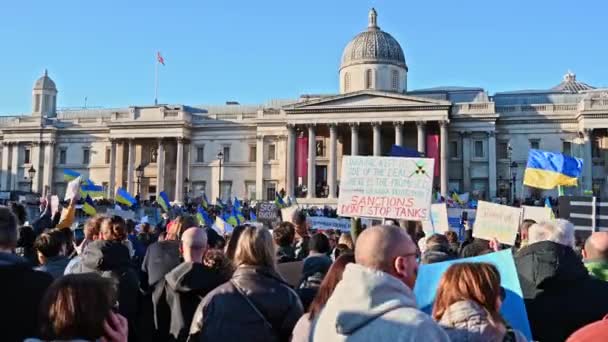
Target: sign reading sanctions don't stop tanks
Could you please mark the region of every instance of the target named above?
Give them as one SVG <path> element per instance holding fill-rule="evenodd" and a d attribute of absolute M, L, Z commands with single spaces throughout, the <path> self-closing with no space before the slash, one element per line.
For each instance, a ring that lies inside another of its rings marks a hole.
<path fill-rule="evenodd" d="M 338 215 L 349 217 L 370 217 L 400 219 L 421 221 L 427 219 L 430 213 L 433 180 L 434 160 L 425 158 L 374 157 L 354 156 L 344 156 L 342 163 L 338 209 Z"/>

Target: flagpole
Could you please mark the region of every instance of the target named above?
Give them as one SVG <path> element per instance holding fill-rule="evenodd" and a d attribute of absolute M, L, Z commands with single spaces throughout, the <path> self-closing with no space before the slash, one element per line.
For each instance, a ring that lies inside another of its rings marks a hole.
<path fill-rule="evenodd" d="M 159 81 L 158 72 L 158 66 L 159 62 L 157 57 L 155 64 L 155 92 L 154 105 L 158 105 L 158 79 Z"/>

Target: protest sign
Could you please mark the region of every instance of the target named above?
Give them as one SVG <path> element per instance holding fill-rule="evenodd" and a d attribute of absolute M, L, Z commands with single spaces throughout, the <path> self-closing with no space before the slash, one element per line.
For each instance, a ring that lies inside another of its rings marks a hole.
<path fill-rule="evenodd" d="M 496 238 L 499 242 L 510 245 L 514 245 L 520 222 L 522 209 L 483 201 L 479 201 L 473 232 L 473 237 L 489 240 Z"/>
<path fill-rule="evenodd" d="M 272 202 L 262 202 L 258 204 L 258 208 L 257 219 L 260 220 L 266 220 L 273 221 L 277 219 L 278 217 L 278 213 L 276 204 Z"/>
<path fill-rule="evenodd" d="M 307 218 L 310 225 L 310 228 L 318 230 L 323 230 L 332 229 L 339 230 L 343 232 L 350 232 L 351 224 L 350 219 L 345 219 L 333 218 L 318 216 L 312 216 Z"/>
<path fill-rule="evenodd" d="M 466 262 L 485 262 L 493 264 L 496 266 L 501 276 L 501 285 L 506 291 L 506 296 L 501 309 L 501 313 L 510 326 L 520 331 L 526 336 L 528 340 L 531 340 L 531 332 L 520 285 L 511 250 L 507 249 L 502 251 L 471 258 L 458 259 L 439 263 L 425 265 L 421 265 L 419 269 L 414 292 L 418 306 L 424 312 L 431 314 L 434 301 L 436 296 L 436 292 L 442 275 L 452 264 Z"/>
<path fill-rule="evenodd" d="M 298 286 L 300 282 L 303 268 L 303 261 L 295 261 L 293 262 L 281 263 L 277 264 L 277 271 L 289 285 L 293 286 L 294 288 Z"/>
<path fill-rule="evenodd" d="M 523 210 L 523 220 L 530 219 L 528 220 L 533 220 L 538 223 L 545 221 L 550 221 L 552 218 L 552 209 L 548 207 L 524 206 L 522 206 Z"/>
<path fill-rule="evenodd" d="M 431 205 L 431 214 L 428 220 L 422 221 L 422 224 L 424 232 L 427 236 L 437 233 L 442 234 L 450 230 L 449 224 L 448 217 L 447 207 L 445 203 L 437 203 Z"/>
<path fill-rule="evenodd" d="M 361 156 L 343 156 L 338 207 L 338 215 L 349 217 L 371 217 L 401 219 L 421 221 L 429 218 L 432 193 L 434 159 L 419 158 L 377 157 Z"/>
<path fill-rule="evenodd" d="M 78 177 L 69 182 L 66 189 L 66 192 L 64 200 L 67 201 L 73 198 L 76 200 L 78 200 L 80 196 L 79 190 L 80 190 L 81 177 L 79 175 Z"/>
<path fill-rule="evenodd" d="M 59 197 L 55 195 L 54 195 L 52 196 L 51 197 L 51 204 L 50 202 L 51 207 L 51 211 L 52 215 L 53 215 L 59 211 L 59 206 L 60 204 Z"/>
<path fill-rule="evenodd" d="M 281 213 L 282 221 L 294 223 L 293 221 L 293 217 L 298 207 L 294 205 L 286 208 L 282 208 L 281 211 Z"/>
<path fill-rule="evenodd" d="M 107 209 L 105 214 L 110 217 L 113 216 L 118 216 L 124 219 L 125 220 L 135 220 L 135 213 L 132 211 L 127 210 Z"/>

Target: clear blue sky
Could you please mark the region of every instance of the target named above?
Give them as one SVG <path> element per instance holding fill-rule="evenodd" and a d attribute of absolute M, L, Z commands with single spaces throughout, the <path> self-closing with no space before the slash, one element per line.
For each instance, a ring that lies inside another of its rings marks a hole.
<path fill-rule="evenodd" d="M 89 106 L 113 107 L 153 103 L 155 52 L 160 49 L 168 65 L 161 69 L 160 102 L 189 104 L 218 103 L 234 100 L 244 103 L 260 103 L 272 98 L 294 98 L 303 93 L 336 93 L 338 88 L 338 67 L 343 48 L 351 38 L 366 27 L 368 9 L 373 6 L 378 10 L 380 27 L 394 36 L 402 44 L 410 71 L 408 86 L 412 89 L 444 85 L 480 86 L 493 93 L 497 91 L 549 87 L 559 83 L 563 74 L 570 68 L 580 80 L 598 86 L 608 86 L 607 2 L 584 0 L 573 1 L 527 0 L 491 1 L 316 0 L 298 1 L 276 0 L 253 1 L 247 0 L 179 0 L 30 1 L 2 0 L 0 8 L 0 115 L 28 112 L 31 106 L 31 87 L 46 67 L 59 88 L 58 106 L 82 106 L 86 95 Z"/>

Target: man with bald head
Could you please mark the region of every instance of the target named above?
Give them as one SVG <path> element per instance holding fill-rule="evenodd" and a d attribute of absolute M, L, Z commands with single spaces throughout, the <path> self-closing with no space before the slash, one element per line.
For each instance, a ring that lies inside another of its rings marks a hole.
<path fill-rule="evenodd" d="M 225 274 L 209 268 L 203 264 L 203 259 L 207 249 L 207 235 L 204 229 L 197 227 L 190 227 L 181 235 L 180 251 L 184 261 L 164 277 L 164 285 L 162 281 L 155 289 L 153 296 L 156 306 L 155 310 L 157 329 L 161 340 L 186 341 L 194 313 L 202 298 L 209 292 L 228 280 Z"/>
<path fill-rule="evenodd" d="M 356 241 L 355 252 L 355 264 L 348 264 L 340 281 L 313 325 L 311 332 L 314 341 L 446 341 L 450 341 L 442 329 L 427 315 L 417 309 L 413 289 L 418 268 L 416 247 L 405 230 L 396 226 L 383 225 L 369 228 L 362 232 Z"/>
<path fill-rule="evenodd" d="M 593 232 L 586 241 L 582 253 L 586 267 L 590 274 L 605 281 L 608 281 L 608 232 Z"/>

